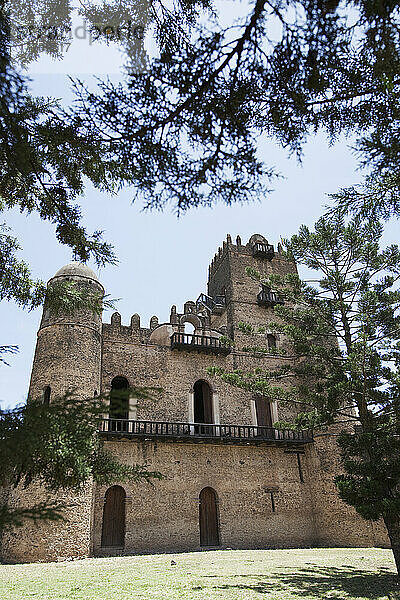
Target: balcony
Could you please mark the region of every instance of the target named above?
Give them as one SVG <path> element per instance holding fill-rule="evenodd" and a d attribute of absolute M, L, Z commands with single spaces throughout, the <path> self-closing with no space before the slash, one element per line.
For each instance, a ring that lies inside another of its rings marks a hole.
<path fill-rule="evenodd" d="M 171 337 L 171 349 L 190 351 L 198 351 L 207 353 L 227 355 L 231 352 L 231 348 L 220 341 L 220 339 L 209 336 L 181 333 L 176 332 Z"/>
<path fill-rule="evenodd" d="M 200 294 L 196 302 L 196 307 L 198 311 L 205 307 L 213 314 L 218 314 L 218 315 L 222 314 L 225 308 L 226 302 L 225 295 L 220 295 L 213 297 L 211 297 L 205 294 Z"/>
<path fill-rule="evenodd" d="M 259 242 L 256 242 L 252 247 L 252 251 L 253 257 L 260 258 L 264 258 L 271 261 L 274 256 L 274 249 L 273 245 Z"/>
<path fill-rule="evenodd" d="M 143 421 L 123 419 L 104 419 L 101 424 L 100 433 L 108 439 L 119 438 L 130 438 L 161 439 L 173 441 L 222 443 L 229 444 L 235 443 L 245 445 L 252 445 L 265 444 L 286 446 L 296 444 L 313 443 L 313 432 L 309 430 L 300 431 L 280 430 L 268 427 L 240 425 L 208 424 L 203 424 L 176 422 Z"/>
<path fill-rule="evenodd" d="M 257 297 L 257 301 L 258 305 L 268 307 L 273 307 L 278 304 L 284 305 L 284 301 L 282 297 L 275 292 L 271 291 L 269 288 L 265 288 L 258 293 Z"/>

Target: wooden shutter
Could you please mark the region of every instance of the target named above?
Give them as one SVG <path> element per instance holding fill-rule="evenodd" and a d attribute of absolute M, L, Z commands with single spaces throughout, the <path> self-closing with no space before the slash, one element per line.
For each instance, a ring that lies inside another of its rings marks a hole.
<path fill-rule="evenodd" d="M 271 407 L 270 403 L 264 398 L 256 398 L 255 401 L 257 421 L 257 426 L 272 427 L 272 420 Z"/>

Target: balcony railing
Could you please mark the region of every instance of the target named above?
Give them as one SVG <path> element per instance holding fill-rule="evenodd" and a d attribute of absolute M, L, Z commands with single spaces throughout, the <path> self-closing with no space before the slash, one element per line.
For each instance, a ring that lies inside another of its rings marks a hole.
<path fill-rule="evenodd" d="M 260 306 L 273 307 L 278 304 L 284 305 L 284 301 L 282 297 L 275 292 L 268 289 L 263 289 L 258 293 L 257 297 L 257 301 Z"/>
<path fill-rule="evenodd" d="M 209 440 L 213 442 L 256 444 L 263 442 L 276 444 L 309 443 L 313 442 L 313 432 L 309 430 L 300 431 L 280 430 L 268 427 L 258 426 L 214 424 L 203 424 L 176 422 L 131 420 L 125 419 L 103 419 L 100 431 L 108 436 L 115 436 L 133 438 L 160 438 L 193 441 Z"/>
<path fill-rule="evenodd" d="M 171 349 L 174 349 L 190 351 L 194 351 L 194 350 L 208 353 L 228 355 L 231 351 L 231 348 L 221 342 L 219 338 L 214 338 L 214 337 L 191 334 L 181 333 L 176 332 L 171 337 Z"/>
<path fill-rule="evenodd" d="M 253 245 L 252 249 L 253 257 L 264 258 L 265 258 L 271 261 L 274 256 L 274 249 L 273 245 L 259 242 L 258 242 Z"/>
<path fill-rule="evenodd" d="M 201 310 L 204 305 L 208 310 L 214 314 L 222 314 L 225 308 L 226 303 L 226 299 L 225 295 L 220 295 L 212 297 L 205 294 L 200 294 L 196 302 L 197 310 Z"/>

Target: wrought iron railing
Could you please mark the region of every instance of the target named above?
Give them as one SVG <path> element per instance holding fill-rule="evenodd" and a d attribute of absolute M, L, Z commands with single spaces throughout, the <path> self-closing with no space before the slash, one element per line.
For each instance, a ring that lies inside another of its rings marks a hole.
<path fill-rule="evenodd" d="M 252 247 L 253 258 L 254 257 L 266 258 L 271 261 L 274 256 L 274 249 L 273 245 L 260 242 L 256 242 Z"/>
<path fill-rule="evenodd" d="M 257 297 L 257 301 L 260 306 L 272 307 L 278 304 L 284 305 L 284 298 L 275 292 L 268 289 L 263 289 L 258 293 Z"/>
<path fill-rule="evenodd" d="M 207 336 L 175 332 L 171 337 L 171 349 L 178 349 L 190 351 L 193 350 L 201 351 L 209 353 L 222 354 L 228 355 L 231 351 L 231 347 L 225 344 L 218 338 Z"/>
<path fill-rule="evenodd" d="M 201 310 L 204 305 L 210 312 L 218 314 L 222 314 L 226 304 L 226 299 L 225 295 L 219 295 L 212 297 L 203 293 L 199 295 L 196 304 L 197 310 Z"/>
<path fill-rule="evenodd" d="M 243 425 L 210 424 L 194 423 L 116 419 L 104 419 L 101 425 L 100 432 L 110 434 L 121 434 L 131 437 L 170 438 L 176 438 L 189 440 L 206 439 L 217 441 L 225 441 L 255 443 L 264 441 L 282 443 L 309 443 L 313 441 L 313 434 L 312 430 L 294 431 L 285 429 L 279 430 L 274 428 L 261 426 Z"/>

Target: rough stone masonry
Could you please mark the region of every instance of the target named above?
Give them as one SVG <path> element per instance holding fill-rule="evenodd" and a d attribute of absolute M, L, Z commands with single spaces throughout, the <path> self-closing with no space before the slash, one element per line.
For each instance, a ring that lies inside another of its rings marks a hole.
<path fill-rule="evenodd" d="M 129 325 L 122 325 L 119 313 L 112 314 L 111 323 L 101 323 L 101 317 L 84 310 L 72 315 L 53 315 L 45 306 L 37 340 L 29 396 L 47 402 L 73 388 L 84 398 L 109 393 L 109 412 L 105 417 L 102 433 L 106 445 L 121 461 L 145 463 L 151 470 L 161 471 L 166 478 L 151 485 L 146 483 L 122 484 L 105 487 L 88 484 L 80 495 L 65 494 L 59 499 L 70 505 L 63 523 L 28 524 L 2 537 L 2 558 L 8 561 L 33 561 L 144 552 L 197 550 L 206 547 L 261 548 L 315 546 L 390 546 L 383 525 L 365 521 L 339 499 L 333 481 L 340 468 L 334 431 L 294 434 L 272 428 L 274 422 L 292 417 L 294 409 L 235 388 L 206 373 L 209 366 L 221 366 L 228 370 L 272 367 L 291 359 L 289 342 L 268 328 L 274 317 L 274 305 L 281 300 L 273 290 L 265 289 L 246 275 L 246 267 L 252 267 L 264 274 L 294 272 L 297 266 L 288 260 L 261 235 L 254 235 L 244 245 L 238 236 L 234 245 L 229 234 L 209 266 L 208 290 L 195 301 L 186 302 L 181 313 L 172 305 L 169 323 L 161 323 L 153 316 L 148 327 L 142 327 L 139 315 L 133 314 Z M 60 269 L 47 285 L 62 280 L 70 280 L 104 294 L 104 290 L 93 271 L 83 264 L 72 263 Z M 39 484 L 25 489 L 7 490 L 10 504 L 26 506 L 48 497 Z M 246 350 L 247 337 L 237 328 L 240 321 L 262 330 L 257 336 L 257 347 L 265 348 L 263 353 Z M 160 389 L 148 401 L 138 400 L 128 390 L 140 386 L 154 386 Z"/>

